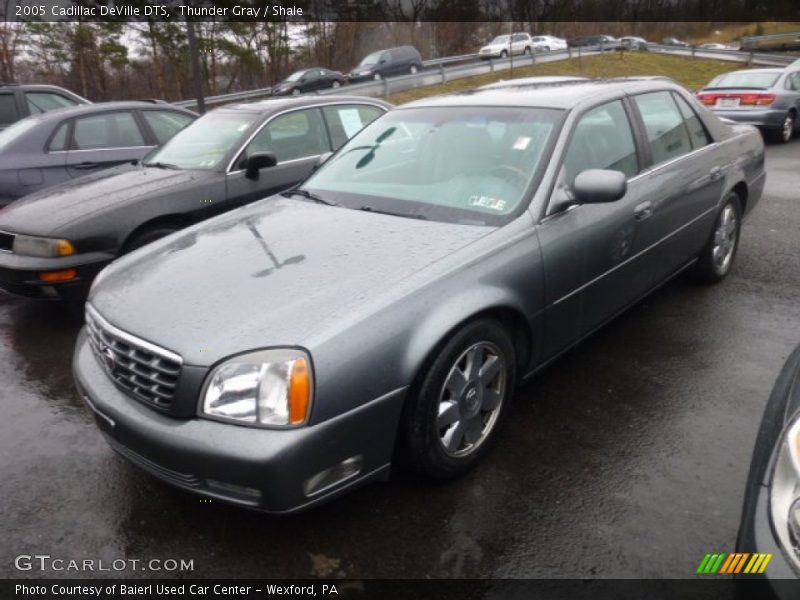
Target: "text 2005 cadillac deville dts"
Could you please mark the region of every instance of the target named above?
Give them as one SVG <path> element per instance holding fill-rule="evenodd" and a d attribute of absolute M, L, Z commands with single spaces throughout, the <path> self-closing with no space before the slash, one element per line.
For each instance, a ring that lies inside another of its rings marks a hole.
<path fill-rule="evenodd" d="M 758 202 L 765 182 L 763 142 L 754 127 L 723 123 L 683 89 L 665 79 L 517 84 L 417 101 L 383 115 L 360 132 L 298 188 L 186 229 L 127 255 L 101 272 L 90 293 L 86 325 L 76 345 L 74 372 L 79 390 L 111 445 L 127 458 L 167 482 L 207 496 L 276 513 L 298 511 L 368 481 L 386 478 L 394 458 L 400 456 L 419 471 L 437 478 L 453 477 L 474 466 L 490 447 L 509 411 L 515 385 L 669 278 L 685 269 L 698 281 L 716 282 L 728 275 L 737 250 L 741 220 Z"/>

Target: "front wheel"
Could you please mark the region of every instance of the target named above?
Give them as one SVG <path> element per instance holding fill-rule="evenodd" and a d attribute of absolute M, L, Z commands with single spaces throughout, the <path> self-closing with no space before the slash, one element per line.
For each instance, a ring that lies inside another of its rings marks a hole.
<path fill-rule="evenodd" d="M 507 58 L 508 56 L 508 52 L 505 50 L 503 50 L 500 55 L 500 58 L 503 59 Z"/>
<path fill-rule="evenodd" d="M 413 391 L 404 411 L 401 438 L 409 462 L 418 471 L 431 477 L 443 479 L 455 477 L 471 469 L 487 452 L 494 440 L 500 424 L 509 407 L 514 389 L 516 372 L 514 346 L 504 327 L 494 319 L 480 319 L 466 325 L 449 339 L 434 358 L 417 390 Z"/>
<path fill-rule="evenodd" d="M 741 225 L 741 202 L 737 193 L 731 192 L 727 196 L 719 213 L 711 236 L 695 264 L 688 273 L 691 279 L 703 283 L 717 283 L 726 277 L 730 271 L 737 251 Z"/>
<path fill-rule="evenodd" d="M 415 75 L 413 74 L 417 74 L 418 70 L 418 67 L 415 65 L 411 65 L 410 70 L 410 74 Z"/>
<path fill-rule="evenodd" d="M 780 129 L 773 136 L 775 140 L 780 143 L 787 143 L 791 140 L 793 136 L 796 118 L 793 112 L 789 112 L 785 117 Z"/>
<path fill-rule="evenodd" d="M 167 226 L 157 226 L 145 230 L 137 234 L 126 243 L 124 252 L 129 252 L 144 246 L 173 233 L 179 230 L 175 228 Z"/>
<path fill-rule="evenodd" d="M 382 77 L 380 73 L 375 73 L 373 78 L 374 78 L 375 81 L 379 81 L 383 78 Z"/>
<path fill-rule="evenodd" d="M 291 93 L 292 93 L 293 96 L 297 96 L 300 94 L 300 90 L 298 88 L 294 88 Z"/>
<path fill-rule="evenodd" d="M 530 55 L 531 53 L 531 48 L 529 47 L 525 47 L 523 54 L 526 55 Z"/>

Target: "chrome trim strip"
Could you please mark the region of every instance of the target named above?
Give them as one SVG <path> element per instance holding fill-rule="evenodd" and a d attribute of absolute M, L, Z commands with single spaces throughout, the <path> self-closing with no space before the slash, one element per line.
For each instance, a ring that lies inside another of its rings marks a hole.
<path fill-rule="evenodd" d="M 133 345 L 137 345 L 146 350 L 162 357 L 162 358 L 176 362 L 181 366 L 183 365 L 182 357 L 179 355 L 126 332 L 114 326 L 101 316 L 93 306 L 87 303 L 86 310 L 91 316 L 95 320 L 110 333 Z"/>
<path fill-rule="evenodd" d="M 317 154 L 315 155 L 310 155 L 277 163 L 276 166 L 290 165 L 290 164 L 315 158 L 319 158 L 323 154 Z M 238 169 L 240 170 L 226 172 L 226 176 L 233 175 L 245 172 L 247 169 Z"/>
<path fill-rule="evenodd" d="M 604 278 L 608 275 L 621 268 L 680 232 L 686 228 L 710 214 L 716 211 L 718 207 L 714 206 L 672 232 L 622 262 L 586 283 L 558 299 L 553 302 L 550 306 L 555 306 L 565 301 L 571 297 L 577 294 Z"/>
<path fill-rule="evenodd" d="M 95 152 L 119 150 L 135 150 L 140 149 L 153 148 L 158 147 L 155 145 L 142 145 L 140 146 L 116 147 L 89 149 L 60 150 L 54 150 L 56 151 L 48 150 L 47 153 L 50 154 L 70 153 L 89 152 Z"/>
<path fill-rule="evenodd" d="M 229 163 L 225 171 L 229 173 L 236 159 L 256 135 L 260 133 L 263 128 L 276 118 L 290 112 L 307 109 L 341 105 L 366 105 L 378 108 L 385 114 L 389 109 L 380 104 L 367 101 L 350 100 L 352 101 L 342 101 L 322 103 L 292 107 L 283 110 L 272 115 L 258 127 L 238 149 Z M 286 164 L 289 160 L 284 162 L 279 162 L 278 165 Z"/>

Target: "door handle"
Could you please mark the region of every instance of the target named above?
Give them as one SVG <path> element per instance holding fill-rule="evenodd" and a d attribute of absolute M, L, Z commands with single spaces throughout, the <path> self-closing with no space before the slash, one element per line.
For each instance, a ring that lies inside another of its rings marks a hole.
<path fill-rule="evenodd" d="M 651 201 L 646 201 L 641 203 L 634 208 L 634 216 L 635 220 L 639 221 L 643 221 L 649 218 L 653 213 L 653 209 Z"/>
<path fill-rule="evenodd" d="M 73 166 L 73 168 L 81 170 L 85 170 L 92 169 L 98 167 L 98 164 L 93 162 L 83 162 L 77 164 Z"/>
<path fill-rule="evenodd" d="M 724 171 L 722 167 L 717 166 L 710 169 L 709 176 L 711 181 L 716 181 L 720 179 L 723 175 Z"/>

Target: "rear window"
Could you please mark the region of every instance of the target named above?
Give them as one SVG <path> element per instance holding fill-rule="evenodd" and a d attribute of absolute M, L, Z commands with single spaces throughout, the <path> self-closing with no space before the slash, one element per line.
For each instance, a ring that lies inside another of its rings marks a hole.
<path fill-rule="evenodd" d="M 764 89 L 772 87 L 780 76 L 780 73 L 766 72 L 735 72 L 722 75 L 713 80 L 706 88 L 749 88 Z"/>

